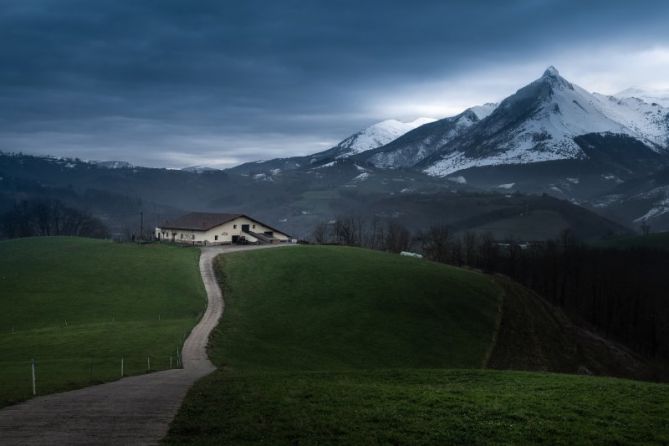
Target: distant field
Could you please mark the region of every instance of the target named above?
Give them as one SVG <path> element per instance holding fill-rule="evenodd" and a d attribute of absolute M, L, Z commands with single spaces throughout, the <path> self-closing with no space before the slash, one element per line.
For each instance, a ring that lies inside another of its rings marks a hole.
<path fill-rule="evenodd" d="M 411 445 L 458 444 L 661 444 L 669 440 L 666 417 L 669 412 L 669 386 L 601 378 L 480 370 L 492 343 L 501 290 L 489 276 L 416 259 L 352 248 L 332 247 L 299 247 L 225 255 L 218 268 L 225 287 L 226 311 L 211 344 L 211 357 L 222 368 L 194 386 L 171 428 L 166 444 L 303 445 L 358 445 L 381 444 Z"/>
<path fill-rule="evenodd" d="M 615 238 L 599 242 L 597 246 L 625 249 L 628 248 L 639 248 L 639 247 L 660 249 L 663 250 L 669 250 L 669 232 L 661 232 L 659 233 L 652 233 L 648 235 L 641 235 Z"/>
<path fill-rule="evenodd" d="M 205 305 L 205 295 L 198 268 L 199 250 L 157 245 L 116 244 L 98 240 L 63 237 L 50 237 L 12 240 L 0 242 L 0 406 L 31 397 L 30 362 L 35 358 L 38 366 L 38 395 L 120 378 L 121 358 L 125 358 L 125 374 L 145 373 L 147 367 L 147 356 L 151 356 L 151 370 L 169 369 L 171 355 L 175 357 L 185 334 L 193 327 Z"/>

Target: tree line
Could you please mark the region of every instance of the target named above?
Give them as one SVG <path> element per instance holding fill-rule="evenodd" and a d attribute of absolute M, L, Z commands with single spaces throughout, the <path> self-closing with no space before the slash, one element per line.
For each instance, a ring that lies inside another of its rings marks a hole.
<path fill-rule="evenodd" d="M 404 226 L 395 222 L 377 218 L 367 219 L 360 216 L 341 216 L 331 222 L 317 224 L 312 234 L 312 240 L 319 244 L 339 244 L 351 246 L 358 246 L 373 249 L 394 252 L 399 252 L 409 249 L 412 239 L 411 232 Z"/>
<path fill-rule="evenodd" d="M 109 231 L 102 221 L 85 212 L 67 206 L 57 200 L 51 199 L 20 200 L 11 209 L 0 216 L 0 238 L 14 238 L 38 236 L 51 236 L 66 235 L 99 238 L 106 238 L 110 236 Z"/>
<path fill-rule="evenodd" d="M 650 248 L 619 249 L 591 246 L 580 241 L 567 231 L 556 239 L 544 242 L 528 243 L 495 240 L 491 235 L 468 232 L 454 234 L 448 226 L 438 225 L 412 234 L 408 229 L 393 223 L 376 219 L 366 220 L 360 217 L 342 217 L 329 224 L 319 224 L 314 232 L 314 241 L 321 243 L 337 243 L 395 252 L 410 249 L 421 253 L 429 260 L 460 266 L 472 267 L 486 272 L 503 274 L 526 286 L 563 309 L 573 318 L 587 323 L 606 335 L 623 343 L 646 357 L 667 360 L 669 356 L 669 252 Z"/>

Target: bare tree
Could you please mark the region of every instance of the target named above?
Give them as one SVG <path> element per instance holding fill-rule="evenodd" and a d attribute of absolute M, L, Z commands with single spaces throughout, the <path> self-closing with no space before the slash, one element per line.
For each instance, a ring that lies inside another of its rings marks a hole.
<path fill-rule="evenodd" d="M 449 228 L 445 225 L 431 226 L 425 233 L 421 234 L 421 247 L 425 255 L 430 259 L 439 262 L 445 263 L 450 261 L 450 237 Z"/>
<path fill-rule="evenodd" d="M 324 223 L 317 224 L 312 233 L 312 238 L 314 242 L 319 244 L 323 244 L 328 242 L 328 224 Z"/>
<path fill-rule="evenodd" d="M 408 249 L 411 239 L 410 232 L 403 226 L 398 223 L 392 221 L 388 223 L 385 239 L 384 249 L 387 251 L 396 252 L 400 252 Z"/>

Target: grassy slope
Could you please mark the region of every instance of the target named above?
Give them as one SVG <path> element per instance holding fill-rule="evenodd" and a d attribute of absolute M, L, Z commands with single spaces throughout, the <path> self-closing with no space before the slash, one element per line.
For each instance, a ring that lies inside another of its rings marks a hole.
<path fill-rule="evenodd" d="M 406 367 L 481 367 L 492 336 L 500 291 L 494 283 L 480 274 L 400 256 L 359 249 L 335 247 L 294 247 L 268 251 L 232 254 L 224 257 L 226 280 L 226 313 L 212 340 L 211 353 L 214 362 L 235 369 L 286 369 L 307 370 Z"/>
<path fill-rule="evenodd" d="M 152 357 L 151 369 L 155 370 L 169 368 L 169 356 L 174 355 L 185 333 L 193 326 L 204 307 L 204 291 L 199 274 L 197 250 L 155 245 L 141 246 L 78 238 L 53 237 L 13 240 L 0 243 L 0 405 L 30 397 L 30 360 L 36 358 L 38 365 L 38 390 L 40 394 L 80 387 L 91 383 L 119 378 L 121 356 L 125 357 L 127 374 L 144 373 L 148 354 Z"/>
<path fill-rule="evenodd" d="M 530 290 L 504 276 L 497 276 L 496 281 L 505 291 L 502 311 L 503 317 L 497 334 L 495 346 L 487 364 L 488 368 L 507 370 L 545 371 L 565 373 L 588 373 L 598 375 L 647 380 L 655 380 L 657 372 L 649 362 L 631 352 L 626 348 L 573 323 L 562 310 L 554 306 Z"/>
<path fill-rule="evenodd" d="M 211 349 L 215 362 L 227 366 L 198 383 L 190 393 L 165 442 L 172 444 L 263 444 L 272 445 L 351 444 L 568 444 L 659 443 L 669 440 L 669 429 L 664 422 L 669 409 L 669 386 L 620 380 L 560 375 L 472 370 L 446 370 L 458 367 L 478 368 L 487 346 L 478 343 L 449 341 L 455 333 L 490 341 L 499 291 L 486 276 L 417 260 L 347 248 L 316 248 L 312 247 L 230 255 L 225 258 L 226 312 Z M 479 321 L 472 326 L 462 319 L 466 317 Z"/>

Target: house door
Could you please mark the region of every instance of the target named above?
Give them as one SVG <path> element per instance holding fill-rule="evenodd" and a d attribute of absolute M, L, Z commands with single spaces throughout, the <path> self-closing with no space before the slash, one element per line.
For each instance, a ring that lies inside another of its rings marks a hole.
<path fill-rule="evenodd" d="M 250 228 L 250 225 L 246 224 L 242 224 L 244 225 L 241 225 L 242 232 L 249 232 Z"/>

